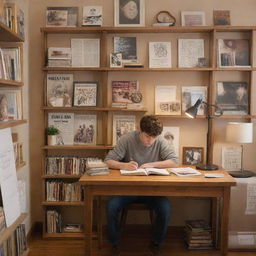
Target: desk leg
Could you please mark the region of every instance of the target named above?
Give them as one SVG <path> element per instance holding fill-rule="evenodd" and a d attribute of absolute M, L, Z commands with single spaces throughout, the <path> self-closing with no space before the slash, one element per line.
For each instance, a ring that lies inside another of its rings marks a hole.
<path fill-rule="evenodd" d="M 92 220 L 93 202 L 93 197 L 92 195 L 90 186 L 86 186 L 84 187 L 85 213 L 85 226 L 84 224 L 85 232 L 85 256 L 91 256 L 92 254 L 92 224 L 93 218 Z"/>
<path fill-rule="evenodd" d="M 228 252 L 228 233 L 229 215 L 230 196 L 230 187 L 227 187 L 223 189 L 223 200 L 221 214 L 221 254 L 222 256 L 226 256 Z"/>

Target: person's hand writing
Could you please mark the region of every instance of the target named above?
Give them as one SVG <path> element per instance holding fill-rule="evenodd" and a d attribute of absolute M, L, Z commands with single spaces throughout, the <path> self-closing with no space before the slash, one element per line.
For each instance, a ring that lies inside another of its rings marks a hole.
<path fill-rule="evenodd" d="M 127 163 L 124 163 L 124 168 L 122 169 L 129 170 L 136 170 L 138 167 L 138 163 L 134 161 L 131 161 Z"/>
<path fill-rule="evenodd" d="M 153 168 L 154 167 L 152 163 L 146 163 L 142 165 L 138 168 L 144 168 L 142 169 L 149 168 Z"/>

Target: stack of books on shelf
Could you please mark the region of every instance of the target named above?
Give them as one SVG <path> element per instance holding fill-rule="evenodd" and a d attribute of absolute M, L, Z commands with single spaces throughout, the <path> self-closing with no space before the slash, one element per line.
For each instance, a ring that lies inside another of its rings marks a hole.
<path fill-rule="evenodd" d="M 188 249 L 196 250 L 197 249 L 212 249 L 213 247 L 212 231 L 211 228 L 208 223 L 204 220 L 199 219 L 201 220 L 190 220 L 186 221 L 185 230 L 184 228 L 185 234 L 185 242 L 187 246 Z"/>
<path fill-rule="evenodd" d="M 63 232 L 70 233 L 79 233 L 83 232 L 82 225 L 80 224 L 65 224 L 63 228 Z"/>
<path fill-rule="evenodd" d="M 48 48 L 48 66 L 51 67 L 70 67 L 71 65 L 71 48 L 55 47 L 52 47 Z"/>
<path fill-rule="evenodd" d="M 88 158 L 86 164 L 86 173 L 93 176 L 94 175 L 108 175 L 109 173 L 109 169 L 107 165 L 100 159 L 94 158 Z"/>
<path fill-rule="evenodd" d="M 47 233 L 61 233 L 62 231 L 62 217 L 57 211 L 53 210 L 48 210 L 46 214 L 47 228 Z"/>

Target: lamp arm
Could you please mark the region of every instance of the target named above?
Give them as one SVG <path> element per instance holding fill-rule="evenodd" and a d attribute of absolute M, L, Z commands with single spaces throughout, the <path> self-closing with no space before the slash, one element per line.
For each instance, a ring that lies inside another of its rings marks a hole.
<path fill-rule="evenodd" d="M 213 115 L 217 117 L 218 117 L 222 115 L 223 115 L 223 113 L 222 109 L 218 106 L 217 105 L 208 103 L 204 101 L 202 101 L 202 104 L 204 104 L 208 107 L 214 107 L 215 108 L 217 112 L 218 112 L 220 113 Z M 211 117 L 208 113 L 208 118 L 210 118 Z"/>

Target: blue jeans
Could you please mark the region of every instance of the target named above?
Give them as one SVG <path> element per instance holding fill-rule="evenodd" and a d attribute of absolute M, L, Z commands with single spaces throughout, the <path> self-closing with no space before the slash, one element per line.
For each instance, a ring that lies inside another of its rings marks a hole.
<path fill-rule="evenodd" d="M 118 244 L 120 238 L 119 221 L 119 217 L 121 210 L 130 204 L 135 203 L 141 203 L 146 205 L 149 209 L 154 211 L 156 217 L 153 224 L 152 241 L 156 243 L 160 243 L 163 242 L 168 227 L 169 219 L 171 212 L 171 205 L 169 201 L 166 197 L 160 196 L 114 196 L 110 198 L 107 204 L 107 210 L 108 232 L 108 238 L 111 244 L 115 245 Z"/>

